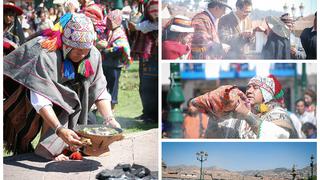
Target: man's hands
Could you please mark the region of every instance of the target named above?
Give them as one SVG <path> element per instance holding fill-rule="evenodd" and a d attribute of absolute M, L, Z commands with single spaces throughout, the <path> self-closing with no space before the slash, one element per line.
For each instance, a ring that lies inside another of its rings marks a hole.
<path fill-rule="evenodd" d="M 242 116 L 242 117 L 246 117 L 249 112 L 251 111 L 250 104 L 245 94 L 241 92 L 242 93 L 238 93 L 239 97 L 240 97 L 238 103 L 237 107 L 235 108 L 235 112 Z"/>
<path fill-rule="evenodd" d="M 229 49 L 230 51 L 231 46 L 227 44 L 221 43 L 223 44 L 221 44 L 223 49 L 225 53 L 228 53 Z"/>
<path fill-rule="evenodd" d="M 293 47 L 291 47 L 290 50 L 290 54 L 295 57 L 297 53 L 297 49 Z"/>

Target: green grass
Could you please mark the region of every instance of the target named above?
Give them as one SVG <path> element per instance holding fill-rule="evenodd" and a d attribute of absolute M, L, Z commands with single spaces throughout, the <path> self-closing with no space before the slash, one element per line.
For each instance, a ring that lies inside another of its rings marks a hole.
<path fill-rule="evenodd" d="M 118 104 L 115 107 L 115 115 L 120 117 L 133 118 L 139 116 L 142 112 L 142 106 L 139 93 L 139 64 L 136 60 L 126 71 L 123 67 L 121 74 L 119 88 L 118 100 Z"/>
<path fill-rule="evenodd" d="M 115 107 L 115 114 L 116 118 L 120 123 L 124 129 L 124 134 L 130 134 L 128 133 L 138 132 L 158 127 L 158 124 L 147 124 L 141 121 L 134 120 L 133 118 L 141 115 L 142 111 L 142 106 L 139 93 L 139 62 L 134 60 L 134 63 L 127 69 L 122 70 L 120 79 L 118 99 L 118 103 Z M 38 144 L 40 137 L 39 133 L 38 135 L 32 142 L 34 148 Z M 4 151 L 4 157 L 12 155 L 12 153 Z M 98 117 L 98 123 L 102 123 L 102 119 Z"/>

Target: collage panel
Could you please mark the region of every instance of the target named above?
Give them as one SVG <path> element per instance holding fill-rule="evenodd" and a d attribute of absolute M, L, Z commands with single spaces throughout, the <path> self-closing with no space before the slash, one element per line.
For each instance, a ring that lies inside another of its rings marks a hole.
<path fill-rule="evenodd" d="M 294 59 L 298 60 L 305 59 L 311 59 L 316 60 L 317 44 L 316 32 L 317 30 L 317 0 L 311 0 L 288 1 L 284 0 L 208 0 L 162 0 L 161 22 L 162 28 L 162 59 L 167 60 L 187 60 L 191 59 L 198 60 L 235 59 L 237 60 L 246 59 Z"/>
<path fill-rule="evenodd" d="M 317 80 L 317 68 L 315 63 L 270 63 L 266 62 L 234 63 L 208 62 L 206 63 L 162 63 L 161 81 L 162 87 L 162 138 L 213 139 L 223 139 L 227 138 L 236 139 L 258 139 L 262 140 L 289 139 L 316 139 L 317 135 L 316 104 Z"/>
<path fill-rule="evenodd" d="M 0 88 L 3 96 L 3 105 L 0 110 L 3 114 L 2 134 L 3 170 L 3 179 L 21 180 L 56 179 L 80 180 L 97 179 L 158 179 L 158 157 L 159 149 L 158 106 L 158 65 L 158 36 L 159 0 L 5 0 L 0 2 L 3 12 L 3 58 L 1 62 L 0 74 L 3 75 L 3 84 Z"/>
<path fill-rule="evenodd" d="M 317 179 L 317 142 L 254 142 L 162 142 L 162 180 L 181 180 L 185 179 L 210 180 L 256 180 L 260 179 L 277 180 L 300 179 Z"/>

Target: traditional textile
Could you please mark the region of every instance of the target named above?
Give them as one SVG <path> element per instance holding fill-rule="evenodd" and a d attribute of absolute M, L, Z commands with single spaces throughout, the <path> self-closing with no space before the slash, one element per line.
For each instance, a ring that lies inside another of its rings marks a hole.
<path fill-rule="evenodd" d="M 313 27 L 309 28 L 307 28 L 303 30 L 300 37 L 302 45 L 305 51 L 307 56 L 306 59 L 317 59 L 317 31 L 314 31 Z"/>
<path fill-rule="evenodd" d="M 190 18 L 184 16 L 178 15 L 179 16 L 175 16 L 172 20 L 169 26 L 170 31 L 177 32 L 194 32 L 194 28 L 192 27 L 192 23 L 191 19 L 188 19 Z"/>
<path fill-rule="evenodd" d="M 226 56 L 226 58 L 237 59 L 244 59 L 245 57 L 245 49 L 246 44 L 250 43 L 250 40 L 241 36 L 241 33 L 245 31 L 252 30 L 252 23 L 248 16 L 246 19 L 242 20 L 243 27 L 240 27 L 240 22 L 237 17 L 236 18 L 235 12 L 230 12 L 230 13 L 220 18 L 218 26 L 218 31 L 221 42 L 230 45 L 231 47 Z"/>
<path fill-rule="evenodd" d="M 46 49 L 50 51 L 55 51 L 62 48 L 64 60 L 63 67 L 64 76 L 68 79 L 74 79 L 75 75 L 74 68 L 70 60 L 67 59 L 67 54 L 74 48 L 85 49 L 89 49 L 93 46 L 93 42 L 96 40 L 94 29 L 90 19 L 85 16 L 81 14 L 72 14 L 68 13 L 61 17 L 58 23 L 51 29 L 44 30 L 42 34 L 46 38 L 42 38 L 39 40 L 41 47 Z M 87 58 L 86 60 L 81 61 L 78 67 L 77 72 L 82 75 L 86 77 L 86 78 L 94 74 L 93 68 Z"/>
<path fill-rule="evenodd" d="M 121 11 L 117 9 L 112 11 L 107 15 L 107 19 L 111 22 L 111 30 L 112 30 L 120 26 L 122 22 L 122 11 Z"/>
<path fill-rule="evenodd" d="M 62 36 L 64 29 L 66 25 L 70 20 L 72 18 L 72 14 L 68 13 L 66 14 L 60 18 L 58 23 L 56 23 L 52 29 L 47 29 L 42 32 L 42 36 L 47 37 L 44 39 L 40 39 L 41 41 L 40 43 L 41 47 L 46 49 L 50 51 L 54 51 L 61 48 L 62 46 Z"/>
<path fill-rule="evenodd" d="M 95 71 L 93 76 L 85 78 L 81 75 L 77 74 L 75 79 L 69 80 L 65 78 L 63 74 L 62 65 L 64 61 L 63 55 L 61 50 L 50 52 L 40 47 L 39 40 L 44 37 L 38 37 L 29 41 L 5 57 L 3 61 L 3 69 L 5 77 L 12 79 L 16 82 L 18 88 L 10 89 L 9 95 L 4 104 L 4 130 L 5 132 L 4 141 L 8 149 L 12 150 L 16 153 L 21 153 L 28 152 L 31 146 L 30 143 L 39 131 L 41 123 L 40 118 L 32 107 L 28 98 L 28 90 L 32 90 L 36 93 L 45 97 L 53 103 L 55 111 L 59 119 L 64 126 L 73 129 L 76 124 L 87 124 L 88 111 L 92 105 L 104 91 L 106 86 L 106 81 L 102 71 L 101 59 L 100 52 L 93 46 L 91 50 L 88 59 L 91 63 Z M 51 128 L 40 141 L 39 147 L 43 148 L 50 152 L 50 156 L 55 156 L 62 152 L 65 145 L 61 139 L 57 137 Z M 4 89 L 8 89 L 4 83 Z"/>
<path fill-rule="evenodd" d="M 132 46 L 132 52 L 140 58 L 146 59 L 149 59 L 153 54 L 158 53 L 158 45 L 157 41 L 158 37 L 158 30 L 154 30 L 146 33 L 139 31 L 136 34 L 136 36 Z M 158 0 L 150 0 L 146 3 L 144 3 L 144 13 L 143 18 L 139 24 L 148 21 L 152 23 L 157 23 L 158 21 L 158 15 L 155 14 L 159 11 L 155 11 L 153 7 L 158 6 Z M 153 12 L 153 15 L 148 14 Z"/>
<path fill-rule="evenodd" d="M 194 16 L 192 20 L 192 27 L 193 25 L 195 31 L 193 36 L 192 45 L 192 55 L 193 59 L 221 59 L 224 54 L 224 52 L 220 43 L 220 42 L 217 30 L 217 20 L 215 23 L 214 21 L 210 16 L 209 11 L 204 11 Z"/>
<path fill-rule="evenodd" d="M 192 105 L 196 107 L 202 112 L 206 113 L 211 116 L 215 117 L 218 120 L 236 108 L 238 104 L 241 99 L 245 100 L 245 96 L 244 93 L 239 90 L 236 86 L 226 85 L 227 86 L 222 86 L 218 88 L 203 95 L 197 97 L 191 100 Z"/>
<path fill-rule="evenodd" d="M 96 38 L 94 28 L 92 24 L 89 19 L 85 16 L 81 14 L 73 14 L 72 18 L 70 20 L 66 25 L 64 28 L 64 30 L 62 38 L 63 43 L 67 45 L 75 48 L 90 49 L 93 45 L 94 42 Z"/>
<path fill-rule="evenodd" d="M 100 4 L 94 4 L 96 3 L 92 0 L 90 0 L 89 1 L 88 5 L 81 10 L 80 13 L 84 13 L 86 16 L 90 18 L 94 26 L 94 28 L 97 34 L 97 40 L 98 40 L 102 39 L 100 38 L 101 34 L 103 34 L 106 29 L 106 17 L 104 17 L 103 8 Z"/>
<path fill-rule="evenodd" d="M 290 134 L 289 138 L 298 138 L 298 135 L 290 118 L 285 109 L 282 108 L 278 102 L 274 101 L 270 101 L 267 105 L 268 105 L 268 109 L 271 109 L 267 112 L 262 114 L 257 115 L 262 119 L 260 120 L 271 122 L 284 129 Z M 262 136 L 264 132 L 260 132 L 258 136 Z M 264 133 L 268 133 L 267 129 Z"/>
<path fill-rule="evenodd" d="M 262 55 L 264 59 L 289 59 L 291 58 L 290 53 L 290 40 L 286 38 L 281 37 L 277 35 L 273 32 L 271 31 L 268 36 L 267 42 L 266 43 L 262 50 Z"/>
<path fill-rule="evenodd" d="M 125 31 L 121 25 L 122 19 L 122 14 L 120 10 L 115 10 L 111 12 L 110 13 L 107 18 L 110 20 L 112 26 L 111 27 L 110 31 L 106 31 L 105 33 L 106 33 L 105 39 L 108 43 L 108 44 L 107 48 L 102 50 L 103 62 L 103 64 L 108 66 L 115 67 L 121 67 L 124 65 L 128 66 L 132 63 L 132 59 L 130 55 L 131 51 Z"/>
<path fill-rule="evenodd" d="M 284 94 L 284 92 L 280 83 L 273 75 L 269 75 L 268 77 L 255 77 L 250 80 L 248 84 L 248 85 L 252 84 L 257 85 L 259 86 L 264 99 L 264 103 L 266 103 L 274 99 L 278 100 L 283 98 Z"/>
<path fill-rule="evenodd" d="M 291 119 L 286 111 L 282 108 L 281 108 L 279 103 L 275 101 L 271 101 L 267 104 L 268 108 L 268 112 L 258 114 L 258 118 L 262 121 L 258 134 L 255 134 L 252 130 L 250 126 L 245 120 L 234 118 L 232 112 L 224 116 L 224 118 L 218 119 L 210 115 L 210 117 L 206 134 L 206 138 L 229 138 L 252 139 L 268 139 L 291 138 L 298 138 L 298 134 L 293 124 Z"/>
<path fill-rule="evenodd" d="M 83 8 L 82 11 L 86 16 L 90 18 L 94 25 L 102 21 L 103 21 L 104 17 L 103 15 L 103 11 L 100 5 L 99 4 L 95 4 L 93 0 L 92 1 L 92 3 L 89 3 L 89 5 Z"/>
<path fill-rule="evenodd" d="M 187 59 L 191 59 L 191 48 L 187 45 L 182 44 L 176 41 L 168 40 L 164 41 L 163 40 L 162 47 L 162 59 L 168 59 L 172 60 L 179 59 L 183 60 Z"/>

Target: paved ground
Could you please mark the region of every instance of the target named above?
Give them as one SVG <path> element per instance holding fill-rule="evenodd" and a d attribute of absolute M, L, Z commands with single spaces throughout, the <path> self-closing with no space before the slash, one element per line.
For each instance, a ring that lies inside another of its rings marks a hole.
<path fill-rule="evenodd" d="M 108 156 L 102 157 L 87 157 L 82 161 L 69 161 L 61 162 L 47 161 L 33 154 L 26 154 L 4 158 L 4 165 L 3 171 L 5 180 L 30 180 L 72 180 L 94 180 L 96 175 L 103 169 L 113 169 L 117 164 L 122 163 L 130 164 L 135 163 L 145 166 L 152 171 L 158 171 L 158 129 L 152 129 L 147 131 L 130 134 L 123 139 L 110 145 L 110 152 Z"/>

